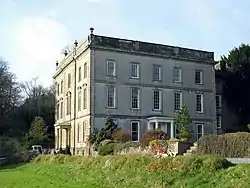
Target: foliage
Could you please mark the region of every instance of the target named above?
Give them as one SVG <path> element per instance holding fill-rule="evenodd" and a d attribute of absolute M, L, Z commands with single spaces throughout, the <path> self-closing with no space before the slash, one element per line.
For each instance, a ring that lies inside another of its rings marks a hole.
<path fill-rule="evenodd" d="M 152 140 L 154 141 L 150 141 L 149 146 L 153 147 L 152 148 L 152 152 L 153 156 L 157 155 L 161 156 L 161 155 L 166 153 L 167 152 L 168 144 L 166 140 Z"/>
<path fill-rule="evenodd" d="M 108 143 L 108 144 L 100 146 L 98 153 L 100 156 L 109 155 L 113 155 L 115 151 L 116 144 L 114 143 Z"/>
<path fill-rule="evenodd" d="M 110 188 L 121 187 L 134 187 L 138 188 L 157 187 L 169 187 L 173 188 L 190 187 L 249 187 L 250 181 L 249 177 L 250 171 L 250 165 L 239 165 L 233 166 L 225 164 L 222 158 L 214 156 L 203 156 L 181 157 L 163 159 L 159 166 L 163 166 L 163 170 L 159 174 L 158 170 L 149 172 L 147 169 L 148 165 L 155 162 L 155 158 L 148 156 L 139 156 L 135 155 L 129 156 L 99 156 L 95 157 L 77 156 L 53 155 L 41 155 L 36 158 L 34 162 L 21 166 L 11 166 L 4 169 L 0 169 L 0 181 L 2 187 L 18 187 L 22 188 L 39 187 L 51 187 L 55 188 L 62 187 L 74 187 L 78 188 L 85 187 L 93 188 L 106 187 Z M 169 160 L 168 168 L 164 169 L 164 165 Z M 174 166 L 181 169 L 182 170 L 175 169 Z M 225 167 L 232 166 L 229 168 Z"/>
<path fill-rule="evenodd" d="M 131 135 L 127 132 L 124 131 L 120 129 L 116 130 L 116 131 L 112 133 L 111 138 L 116 141 L 121 142 L 127 142 L 131 140 Z"/>
<path fill-rule="evenodd" d="M 30 145 L 37 144 L 41 144 L 44 140 L 48 138 L 47 134 L 45 133 L 47 133 L 47 129 L 45 125 L 45 123 L 43 119 L 44 118 L 39 117 L 35 117 L 35 118 L 32 123 L 28 135 L 27 134 L 30 144 Z"/>
<path fill-rule="evenodd" d="M 218 154 L 224 157 L 250 157 L 250 133 L 239 132 L 237 133 L 229 133 L 221 135 L 208 135 L 201 138 L 198 142 L 198 151 L 196 151 L 200 154 Z"/>
<path fill-rule="evenodd" d="M 174 123 L 175 123 L 178 134 L 178 137 L 183 140 L 186 140 L 190 139 L 191 135 L 190 130 L 190 125 L 192 122 L 191 120 L 189 111 L 187 107 L 186 106 L 182 106 L 182 107 L 177 113 L 175 117 Z"/>
<path fill-rule="evenodd" d="M 159 129 L 154 129 L 156 130 L 150 130 L 145 133 L 142 137 L 140 141 L 140 142 L 143 147 L 148 146 L 150 141 L 155 140 L 166 140 L 166 134 L 163 130 Z"/>
<path fill-rule="evenodd" d="M 100 143 L 104 140 L 107 139 L 112 139 L 112 134 L 116 131 L 118 126 L 117 125 L 112 119 L 108 116 L 106 119 L 105 127 L 97 131 L 94 136 L 91 137 L 93 143 L 94 141 L 94 150 L 98 150 L 99 148 Z"/>
<path fill-rule="evenodd" d="M 152 173 L 153 172 L 171 172 L 176 171 L 174 172 L 194 173 L 199 173 L 205 170 L 205 171 L 212 172 L 222 169 L 229 168 L 227 167 L 232 166 L 232 164 L 223 158 L 220 157 L 216 155 L 212 156 L 206 155 L 202 156 L 194 156 L 186 157 L 166 158 L 159 158 L 154 161 L 147 166 L 147 170 Z"/>
<path fill-rule="evenodd" d="M 245 44 L 241 44 L 240 46 L 235 48 L 231 50 L 227 56 L 221 56 L 221 64 L 223 68 L 221 71 L 225 73 L 224 86 L 224 95 L 227 102 L 232 109 L 239 115 L 240 119 L 239 125 L 245 126 L 250 121 L 249 117 L 250 109 L 250 101 L 249 97 L 250 93 L 250 88 L 245 86 L 250 86 L 250 46 Z"/>
<path fill-rule="evenodd" d="M 117 143 L 116 147 L 115 152 L 118 153 L 129 148 L 137 148 L 141 145 L 137 142 L 128 141 L 130 142 L 121 143 Z"/>

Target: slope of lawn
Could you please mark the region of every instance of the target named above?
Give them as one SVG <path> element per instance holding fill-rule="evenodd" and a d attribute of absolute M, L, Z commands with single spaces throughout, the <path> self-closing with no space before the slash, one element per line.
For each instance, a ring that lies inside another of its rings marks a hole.
<path fill-rule="evenodd" d="M 250 187 L 250 165 L 238 165 L 234 166 L 217 156 L 206 156 L 184 157 L 171 158 L 162 160 L 157 160 L 151 157 L 133 156 L 108 156 L 92 158 L 75 156 L 65 156 L 60 155 L 56 156 L 39 156 L 34 162 L 20 166 L 11 166 L 0 169 L 0 188 L 29 188 L 33 187 L 54 188 L 66 188 L 70 187 L 75 188 L 127 188 L 139 188 L 143 187 L 147 188 L 174 187 L 191 187 L 195 188 L 200 187 L 223 187 L 227 188 L 229 187 L 246 188 Z"/>

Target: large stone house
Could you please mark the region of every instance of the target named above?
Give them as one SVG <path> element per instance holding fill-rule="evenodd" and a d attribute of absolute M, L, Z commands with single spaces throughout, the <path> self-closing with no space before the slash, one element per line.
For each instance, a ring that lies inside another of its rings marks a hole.
<path fill-rule="evenodd" d="M 192 140 L 195 141 L 206 134 L 217 134 L 216 111 L 215 72 L 214 67 L 214 53 L 198 50 L 152 43 L 94 35 L 91 27 L 91 33 L 86 41 L 79 43 L 75 42 L 75 46 L 71 53 L 66 53 L 63 61 L 57 64 L 56 71 L 53 77 L 57 83 L 56 104 L 56 115 L 55 132 L 56 148 L 64 148 L 69 145 L 74 154 L 82 154 L 86 147 L 86 140 L 93 128 L 100 128 L 104 126 L 106 117 L 111 116 L 123 130 L 130 132 L 132 141 L 139 141 L 141 137 L 147 130 L 159 128 L 163 129 L 167 134 L 169 138 L 175 137 L 176 131 L 173 121 L 175 113 L 182 105 L 186 105 L 189 109 L 192 120 Z"/>

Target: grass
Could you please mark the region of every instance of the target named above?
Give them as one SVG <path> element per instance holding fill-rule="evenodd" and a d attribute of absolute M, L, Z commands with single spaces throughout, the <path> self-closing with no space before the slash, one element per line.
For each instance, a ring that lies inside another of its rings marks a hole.
<path fill-rule="evenodd" d="M 133 156 L 106 156 L 94 158 L 81 157 L 77 156 L 40 156 L 36 158 L 34 162 L 19 166 L 11 166 L 0 169 L 0 180 L 2 188 L 29 188 L 33 187 L 52 188 L 116 188 L 150 188 L 172 187 L 171 188 L 191 187 L 195 188 L 200 187 L 218 187 L 222 188 L 235 187 L 239 188 L 250 187 L 250 165 L 238 165 L 234 166 L 217 156 L 204 156 L 171 158 L 157 161 L 151 157 Z"/>

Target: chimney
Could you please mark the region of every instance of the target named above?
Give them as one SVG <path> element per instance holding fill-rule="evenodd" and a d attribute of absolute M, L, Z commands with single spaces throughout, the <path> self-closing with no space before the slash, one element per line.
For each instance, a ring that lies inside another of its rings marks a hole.
<path fill-rule="evenodd" d="M 74 43 L 75 47 L 79 46 L 78 45 L 78 41 L 76 39 Z"/>
<path fill-rule="evenodd" d="M 90 29 L 91 35 L 93 35 L 94 28 L 92 26 Z"/>
<path fill-rule="evenodd" d="M 58 61 L 56 61 L 56 68 L 59 64 Z"/>
<path fill-rule="evenodd" d="M 64 53 L 65 57 L 69 54 L 68 53 L 66 49 L 65 49 Z"/>

